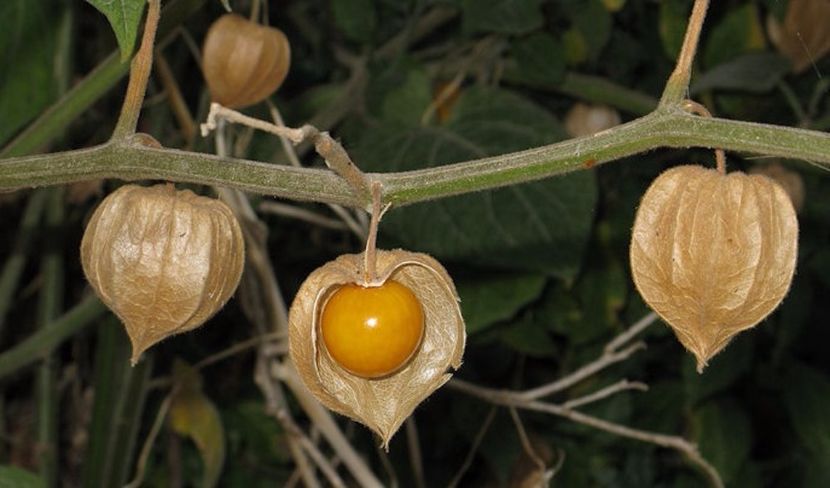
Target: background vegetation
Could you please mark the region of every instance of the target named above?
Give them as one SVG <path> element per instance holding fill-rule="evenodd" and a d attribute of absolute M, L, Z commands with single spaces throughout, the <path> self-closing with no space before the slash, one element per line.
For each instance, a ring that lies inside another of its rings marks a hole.
<path fill-rule="evenodd" d="M 364 171 L 391 172 L 464 161 L 543 145 L 566 139 L 562 118 L 577 101 L 602 102 L 617 108 L 625 122 L 654 109 L 683 38 L 691 1 L 537 0 L 289 0 L 268 3 L 267 15 L 291 40 L 293 59 L 288 80 L 273 99 L 290 127 L 309 122 L 336 135 Z M 166 340 L 132 369 L 123 329 L 91 299 L 77 259 L 82 227 L 101 197 L 121 182 L 109 181 L 0 195 L 0 408 L 0 477 L 18 486 L 119 486 L 135 475 L 137 459 L 169 391 L 177 359 L 192 364 L 262 334 L 242 295 L 198 331 Z M 658 150 L 556 178 L 393 209 L 381 224 L 380 245 L 430 253 L 445 264 L 458 285 L 469 336 L 465 362 L 456 377 L 486 387 L 521 390 L 554 381 L 599 356 L 609 340 L 649 313 L 631 283 L 627 257 L 631 225 L 640 196 L 660 171 L 677 164 L 713 161 L 710 150 Z M 649 384 L 649 391 L 625 391 L 581 408 L 583 412 L 624 425 L 688 438 L 730 486 L 828 486 L 830 482 L 830 319 L 830 180 L 825 169 L 806 162 L 780 160 L 804 181 L 799 263 L 792 290 L 780 309 L 758 327 L 737 337 L 701 375 L 668 328 L 656 322 L 641 337 L 649 347 L 559 393 L 560 404 L 625 379 Z M 554 486 L 702 486 L 706 481 L 677 452 L 609 434 L 544 413 L 522 411 L 519 425 L 508 410 L 446 386 L 425 402 L 384 454 L 365 428 L 336 419 L 383 484 L 445 486 L 466 466 L 461 486 L 517 486 L 533 472 L 533 454 L 552 467 L 562 461 Z M 107 141 L 118 117 L 128 65 L 120 61 L 111 25 L 90 4 L 78 0 L 0 1 L 0 145 L 7 156 L 87 147 Z M 248 348 L 199 370 L 202 386 L 182 397 L 191 403 L 183 420 L 164 423 L 149 451 L 144 475 L 146 486 L 200 486 L 217 478 L 220 486 L 274 486 L 296 481 L 290 431 L 269 411 L 254 376 L 258 349 Z M 823 130 L 830 128 L 830 57 L 819 58 L 797 74 L 766 38 L 766 18 L 784 16 L 786 1 L 723 0 L 710 7 L 689 94 L 720 117 Z M 194 136 L 185 113 L 203 122 L 209 103 L 196 52 L 209 24 L 224 12 L 219 1 L 171 0 L 163 17 L 158 47 L 166 67 L 155 65 L 139 127 L 168 147 L 213 152 L 213 141 Z M 341 224 L 331 228 L 265 210 L 266 196 L 250 197 L 267 227 L 267 251 L 286 302 L 311 270 L 342 253 L 360 251 L 362 241 Z M 232 127 L 233 155 L 284 165 L 288 160 L 278 138 Z M 773 162 L 764 156 L 727 153 L 730 170 L 750 170 Z M 290 395 L 286 403 L 299 429 L 318 442 L 313 425 Z M 28 146 L 12 139 L 51 105 L 59 111 L 48 123 L 36 122 Z M 460 87 L 447 103 L 435 105 L 436 94 L 454 80 Z M 193 412 L 214 409 L 222 423 L 198 423 Z M 336 219 L 325 205 L 286 203 Z M 60 98 L 96 68 L 96 82 Z M 321 167 L 320 158 L 301 149 L 303 165 Z M 235 10 L 248 14 L 250 1 L 230 1 Z M 415 437 L 420 441 L 421 462 L 411 453 Z M 266 105 L 247 112 L 268 119 Z M 335 454 L 325 442 L 319 441 L 324 456 Z M 177 87 L 186 109 L 173 102 Z"/>

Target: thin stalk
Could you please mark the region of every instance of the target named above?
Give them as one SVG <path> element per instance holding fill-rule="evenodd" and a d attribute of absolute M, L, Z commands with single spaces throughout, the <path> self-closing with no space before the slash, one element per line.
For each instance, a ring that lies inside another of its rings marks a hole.
<path fill-rule="evenodd" d="M 153 361 L 151 353 L 145 353 L 141 361 L 133 367 L 124 367 L 121 381 L 122 387 L 119 393 L 118 402 L 116 410 L 117 417 L 113 426 L 112 463 L 109 474 L 109 478 L 105 486 L 121 487 L 126 483 L 134 453 L 143 411 L 148 390 Z"/>
<path fill-rule="evenodd" d="M 20 278 L 25 266 L 35 232 L 44 210 L 48 194 L 47 190 L 38 190 L 30 196 L 20 222 L 15 244 L 0 273 L 0 338 L 2 340 L 6 318 L 17 290 Z"/>
<path fill-rule="evenodd" d="M 47 239 L 45 253 L 41 261 L 42 284 L 38 312 L 38 322 L 41 329 L 46 330 L 60 315 L 63 309 L 64 274 L 63 243 L 61 228 L 64 220 L 64 194 L 63 187 L 50 189 L 45 223 Z M 58 487 L 58 413 L 59 401 L 56 374 L 58 366 L 57 359 L 48 353 L 39 367 L 37 375 L 38 407 L 38 443 L 41 453 L 39 471 L 46 487 Z"/>
<path fill-rule="evenodd" d="M 688 24 L 683 43 L 678 58 L 676 66 L 667 83 L 660 102 L 660 106 L 668 106 L 677 105 L 685 99 L 688 92 L 692 69 L 692 64 L 694 60 L 709 3 L 709 0 L 695 0 Z"/>
<path fill-rule="evenodd" d="M 109 486 L 107 482 L 111 476 L 114 459 L 113 443 L 118 417 L 118 403 L 122 390 L 121 382 L 125 371 L 128 367 L 129 345 L 120 324 L 114 318 L 100 322 L 98 329 L 95 367 L 94 400 L 91 424 L 89 428 L 89 442 L 83 466 L 81 488 L 95 488 Z"/>
<path fill-rule="evenodd" d="M 36 362 L 52 352 L 67 339 L 90 325 L 106 311 L 105 306 L 94 296 L 88 296 L 64 315 L 47 326 L 40 329 L 22 342 L 0 354 L 0 380 Z"/>
<path fill-rule="evenodd" d="M 111 139 L 124 139 L 134 134 L 140 114 L 153 61 L 153 50 L 155 38 L 160 17 L 160 0 L 148 0 L 148 10 L 141 45 L 131 64 L 129 81 L 123 105 Z"/>

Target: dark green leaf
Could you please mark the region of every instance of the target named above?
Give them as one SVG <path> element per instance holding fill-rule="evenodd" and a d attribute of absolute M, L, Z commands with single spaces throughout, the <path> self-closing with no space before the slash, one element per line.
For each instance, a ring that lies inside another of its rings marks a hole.
<path fill-rule="evenodd" d="M 819 458 L 830 459 L 830 402 L 830 380 L 826 375 L 808 366 L 795 363 L 783 381 L 782 387 L 785 404 L 792 424 L 796 434 L 807 451 Z"/>
<path fill-rule="evenodd" d="M 503 329 L 501 334 L 501 338 L 505 343 L 518 352 L 531 356 L 540 357 L 554 356 L 558 349 L 552 339 L 543 325 L 530 321 L 523 321 Z"/>
<path fill-rule="evenodd" d="M 121 53 L 122 62 L 127 59 L 132 55 L 135 46 L 138 29 L 144 9 L 147 0 L 86 0 L 106 16 L 115 34 Z"/>
<path fill-rule="evenodd" d="M 709 402 L 695 411 L 693 417 L 693 424 L 695 428 L 695 439 L 704 458 L 711 462 L 718 471 L 726 485 L 730 486 L 743 465 L 747 461 L 751 445 L 751 426 L 745 412 L 732 402 Z"/>
<path fill-rule="evenodd" d="M 540 7 L 544 0 L 462 0 L 464 28 L 469 32 L 492 32 L 508 34 L 522 34 L 538 28 L 543 25 L 544 19 Z"/>
<path fill-rule="evenodd" d="M 30 472 L 15 466 L 0 466 L 0 488 L 44 488 L 45 484 L 42 478 Z"/>
<path fill-rule="evenodd" d="M 695 362 L 691 355 L 687 354 L 683 362 L 683 375 L 689 403 L 692 406 L 716 393 L 727 389 L 749 370 L 753 358 L 754 346 L 754 337 L 752 332 L 747 332 L 732 340 L 725 350 L 713 358 L 703 374 L 697 373 Z"/>
<path fill-rule="evenodd" d="M 445 261 L 459 261 L 492 267 L 542 272 L 568 279 L 574 276 L 580 265 L 583 247 L 591 228 L 596 197 L 595 177 L 591 172 L 579 172 L 570 175 L 512 187 L 410 206 L 390 212 L 381 224 L 381 231 L 397 245 L 429 253 Z M 553 116 L 533 103 L 507 91 L 492 89 L 470 89 L 462 95 L 447 125 L 440 127 L 404 128 L 387 124 L 365 132 L 356 153 L 360 165 L 370 171 L 402 171 L 506 153 L 550 143 L 562 137 L 562 128 Z"/>
<path fill-rule="evenodd" d="M 789 70 L 791 66 L 789 60 L 783 56 L 773 53 L 764 52 L 746 54 L 726 62 L 695 78 L 690 90 L 692 95 L 705 91 L 718 89 L 744 91 L 755 93 L 763 93 L 771 91 Z"/>
<path fill-rule="evenodd" d="M 760 23 L 760 18 L 757 6 L 753 3 L 747 3 L 742 6 L 732 10 L 716 25 L 708 35 L 706 44 L 702 56 L 705 67 L 712 67 L 727 61 L 747 52 L 764 49 L 765 43 L 763 28 Z"/>
<path fill-rule="evenodd" d="M 468 334 L 472 334 L 488 327 L 500 321 L 511 318 L 524 306 L 538 297 L 542 290 L 546 281 L 543 276 L 536 274 L 499 274 L 486 276 L 464 277 L 456 281 L 457 288 L 461 299 L 462 312 Z"/>
<path fill-rule="evenodd" d="M 580 33 L 586 48 L 586 56 L 590 59 L 596 58 L 609 39 L 611 28 L 611 16 L 600 0 L 572 0 L 563 3 L 573 27 Z"/>
<path fill-rule="evenodd" d="M 517 41 L 511 47 L 515 64 L 513 68 L 515 78 L 521 82 L 533 85 L 554 86 L 560 83 L 564 76 L 566 68 L 564 50 L 561 44 L 549 34 L 538 32 Z"/>
<path fill-rule="evenodd" d="M 603 260 L 603 267 L 595 267 L 590 269 L 581 276 L 576 289 L 581 304 L 582 314 L 581 323 L 568 336 L 576 343 L 587 342 L 598 339 L 613 332 L 611 328 L 617 321 L 617 314 L 624 304 L 628 289 L 628 278 L 619 262 L 608 260 Z"/>
<path fill-rule="evenodd" d="M 419 125 L 422 117 L 432 100 L 429 78 L 421 68 L 414 68 L 405 72 L 405 77 L 402 82 L 387 93 L 382 103 L 381 110 L 381 115 L 385 121 L 413 126 Z"/>
<path fill-rule="evenodd" d="M 374 4 L 372 0 L 331 0 L 332 15 L 337 26 L 347 39 L 358 42 L 366 42 L 370 41 L 374 33 L 377 23 L 377 15 Z"/>
<path fill-rule="evenodd" d="M 7 0 L 0 2 L 0 19 L 7 20 L 0 29 L 0 91 L 0 146 L 46 107 L 57 95 L 58 84 L 57 61 L 57 42 L 60 19 L 66 10 L 56 0 Z"/>

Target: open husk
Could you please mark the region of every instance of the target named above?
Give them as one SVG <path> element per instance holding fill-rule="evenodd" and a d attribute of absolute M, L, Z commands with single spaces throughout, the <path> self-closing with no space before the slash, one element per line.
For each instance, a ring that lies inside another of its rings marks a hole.
<path fill-rule="evenodd" d="M 796 215 L 787 193 L 771 179 L 760 175 L 748 175 L 738 172 L 726 174 L 699 166 L 681 166 L 666 171 L 654 181 L 642 199 L 633 227 L 630 258 L 635 285 L 647 304 L 671 326 L 680 341 L 697 359 L 698 371 L 702 371 L 709 359 L 723 349 L 734 335 L 759 323 L 779 305 L 790 287 L 797 259 L 798 225 Z"/>
<path fill-rule="evenodd" d="M 456 290 L 446 270 L 430 256 L 398 250 L 379 251 L 376 256 L 377 278 L 368 284 L 365 280 L 364 254 L 343 255 L 314 271 L 301 286 L 289 312 L 289 342 L 290 356 L 308 389 L 327 407 L 364 424 L 380 436 L 385 448 L 395 432 L 421 401 L 450 379 L 452 371 L 460 366 L 466 338 Z M 425 316 L 425 329 L 422 343 L 407 365 L 393 374 L 379 379 L 368 379 L 353 375 L 334 362 L 325 351 L 319 328 L 320 313 L 327 299 L 341 284 L 356 283 L 365 286 L 379 285 L 389 279 L 393 279 L 410 288 L 422 304 Z"/>
<path fill-rule="evenodd" d="M 164 338 L 199 327 L 221 308 L 234 292 L 239 282 L 244 264 L 244 243 L 240 227 L 231 210 L 221 201 L 196 195 L 189 190 L 177 191 L 172 184 L 151 186 L 125 185 L 106 197 L 94 213 L 86 228 L 81 245 L 81 262 L 88 280 L 100 298 L 124 323 L 133 347 L 132 362 L 136 362 L 143 351 Z"/>

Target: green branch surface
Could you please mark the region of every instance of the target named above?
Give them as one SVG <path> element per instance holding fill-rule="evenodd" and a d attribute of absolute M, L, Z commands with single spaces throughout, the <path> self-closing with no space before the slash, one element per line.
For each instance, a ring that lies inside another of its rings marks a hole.
<path fill-rule="evenodd" d="M 570 172 L 660 148 L 710 147 L 755 154 L 805 160 L 830 170 L 830 133 L 748 122 L 698 117 L 672 107 L 664 107 L 633 121 L 594 135 L 510 154 L 408 172 L 373 174 L 369 176 L 383 183 L 383 202 L 399 206 L 460 194 L 526 182 Z M 115 142 L 86 149 L 0 160 L 0 191 L 60 184 L 99 178 L 114 178 L 128 181 L 154 179 L 231 187 L 245 191 L 290 199 L 364 207 L 366 203 L 343 179 L 328 170 L 292 167 L 171 149 L 150 147 L 134 142 Z"/>

